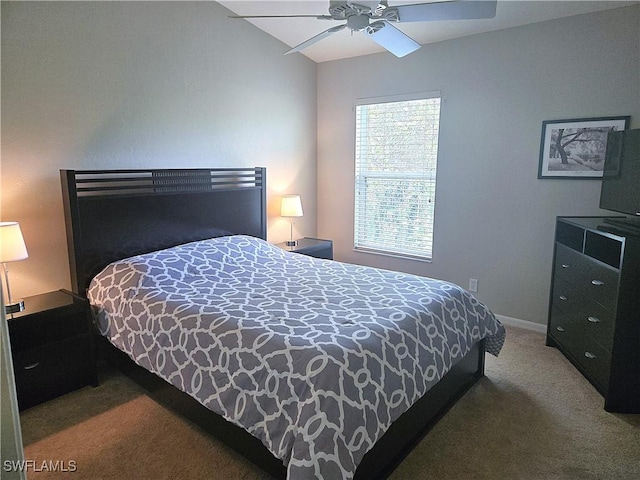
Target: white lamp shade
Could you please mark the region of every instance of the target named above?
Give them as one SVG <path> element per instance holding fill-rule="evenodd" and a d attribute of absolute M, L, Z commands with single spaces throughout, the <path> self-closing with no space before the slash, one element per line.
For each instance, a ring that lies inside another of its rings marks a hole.
<path fill-rule="evenodd" d="M 297 193 L 293 195 L 286 195 L 282 197 L 281 210 L 281 217 L 303 217 L 303 212 L 301 198 Z"/>
<path fill-rule="evenodd" d="M 16 261 L 28 258 L 28 253 L 26 247 L 19 224 L 16 222 L 0 222 L 0 263 Z"/>

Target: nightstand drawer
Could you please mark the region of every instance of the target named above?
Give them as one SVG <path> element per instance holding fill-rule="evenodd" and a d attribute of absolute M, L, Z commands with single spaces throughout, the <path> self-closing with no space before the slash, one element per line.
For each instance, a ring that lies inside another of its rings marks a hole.
<path fill-rule="evenodd" d="M 66 308 L 53 311 L 41 312 L 32 315 L 25 319 L 10 319 L 9 323 L 11 335 L 11 348 L 13 352 L 18 352 L 69 338 L 75 336 L 89 333 L 90 329 L 86 310 L 70 309 Z"/>
<path fill-rule="evenodd" d="M 296 250 L 296 253 L 298 253 L 314 257 L 332 260 L 333 258 L 333 254 L 332 245 L 329 243 L 325 244 L 307 248 L 301 248 Z"/>
<path fill-rule="evenodd" d="M 57 342 L 13 354 L 13 359 L 19 408 L 23 410 L 37 404 L 94 382 L 94 375 L 93 366 L 87 360 L 91 354 L 91 338 L 87 335 L 82 335 Z"/>

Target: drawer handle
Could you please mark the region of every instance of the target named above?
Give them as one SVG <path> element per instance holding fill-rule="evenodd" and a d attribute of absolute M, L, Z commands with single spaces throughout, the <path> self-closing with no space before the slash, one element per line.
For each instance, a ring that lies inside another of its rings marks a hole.
<path fill-rule="evenodd" d="M 570 265 L 568 264 L 563 264 L 560 266 L 564 269 L 570 268 Z"/>
<path fill-rule="evenodd" d="M 595 286 L 601 286 L 605 283 L 599 280 L 595 279 L 590 282 Z"/>
<path fill-rule="evenodd" d="M 556 330 L 560 332 L 564 332 L 566 330 L 563 327 L 559 326 L 558 327 L 557 325 Z"/>
<path fill-rule="evenodd" d="M 596 357 L 597 356 L 592 353 L 587 351 L 587 352 L 584 353 L 584 356 L 590 359 L 595 359 Z"/>
<path fill-rule="evenodd" d="M 566 301 L 567 299 L 567 297 L 563 295 L 560 295 L 559 298 L 561 301 Z"/>
<path fill-rule="evenodd" d="M 39 366 L 40 364 L 40 362 L 37 362 L 30 364 L 23 367 L 25 371 L 26 370 L 30 370 L 35 368 Z"/>
<path fill-rule="evenodd" d="M 599 323 L 600 321 L 600 319 L 596 317 L 590 316 L 589 315 L 588 320 L 589 322 L 594 323 Z"/>

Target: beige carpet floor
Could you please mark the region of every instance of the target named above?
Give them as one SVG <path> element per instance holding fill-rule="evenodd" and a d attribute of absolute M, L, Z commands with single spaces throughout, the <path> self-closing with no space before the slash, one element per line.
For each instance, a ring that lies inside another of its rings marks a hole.
<path fill-rule="evenodd" d="M 486 376 L 467 393 L 408 456 L 393 474 L 392 479 L 466 480 L 471 479 L 610 480 L 640 480 L 640 415 L 611 414 L 603 411 L 603 399 L 557 350 L 544 345 L 544 334 L 508 327 L 506 344 L 499 358 L 487 356 Z M 21 416 L 26 459 L 34 460 L 36 467 L 43 462 L 75 462 L 76 471 L 67 473 L 30 470 L 28 479 L 262 479 L 268 477 L 240 456 L 193 425 L 154 402 L 132 381 L 115 371 L 105 371 L 97 388 L 87 387 L 25 411 Z"/>

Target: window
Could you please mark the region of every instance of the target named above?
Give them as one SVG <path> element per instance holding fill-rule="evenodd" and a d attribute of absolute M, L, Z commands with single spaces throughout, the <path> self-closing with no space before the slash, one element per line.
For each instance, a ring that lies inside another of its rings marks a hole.
<path fill-rule="evenodd" d="M 385 101 L 375 99 L 376 103 L 360 100 L 356 107 L 355 202 L 354 246 L 356 250 L 431 260 L 432 253 L 440 102 L 439 93 L 416 96 L 397 98 Z"/>

